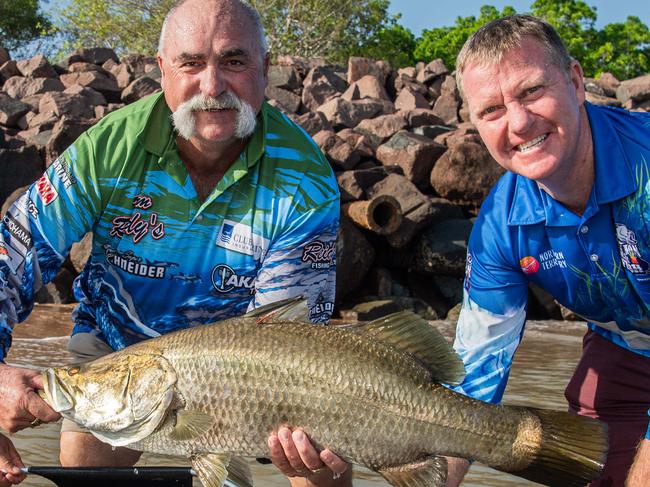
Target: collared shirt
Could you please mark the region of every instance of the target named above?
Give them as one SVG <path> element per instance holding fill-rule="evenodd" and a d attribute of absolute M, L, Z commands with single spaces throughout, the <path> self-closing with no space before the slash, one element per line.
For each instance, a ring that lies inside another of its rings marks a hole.
<path fill-rule="evenodd" d="M 508 172 L 501 178 L 484 203 L 471 235 L 468 250 L 463 306 L 458 323 L 455 347 L 465 362 L 467 375 L 458 390 L 479 399 L 494 402 L 501 400 L 514 354 L 521 340 L 525 321 L 529 281 L 550 292 L 556 300 L 588 321 L 591 329 L 620 346 L 650 358 L 650 167 L 650 115 L 585 104 L 592 132 L 595 161 L 595 181 L 584 215 L 577 216 L 538 187 L 534 181 Z"/>
<path fill-rule="evenodd" d="M 71 246 L 89 231 L 93 232 L 92 254 L 73 288 L 79 304 L 74 313 L 74 332 L 93 332 L 115 349 L 174 330 L 213 322 L 274 301 L 301 294 L 308 298 L 312 322 L 327 321 L 333 309 L 335 277 L 335 241 L 339 215 L 338 186 L 328 163 L 312 140 L 274 107 L 264 104 L 251 140 L 205 201 L 200 200 L 177 149 L 169 111 L 162 94 L 153 95 L 111 114 L 83 134 L 9 210 L 0 229 L 0 358 L 4 358 L 14 324 L 28 317 L 36 290 L 55 276 Z"/>

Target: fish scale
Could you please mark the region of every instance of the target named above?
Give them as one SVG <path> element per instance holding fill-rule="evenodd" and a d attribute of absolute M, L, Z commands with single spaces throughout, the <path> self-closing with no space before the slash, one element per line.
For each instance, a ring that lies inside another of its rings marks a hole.
<path fill-rule="evenodd" d="M 316 326 L 259 313 L 172 333 L 134 345 L 84 366 L 71 377 L 61 369 L 46 372 L 46 400 L 64 415 L 83 424 L 92 413 L 64 405 L 63 396 L 83 395 L 89 383 L 97 381 L 109 400 L 112 381 L 119 383 L 114 371 L 131 370 L 133 409 L 150 411 L 140 425 L 135 421 L 124 430 L 102 425 L 95 419 L 91 431 L 103 440 L 151 452 L 193 457 L 200 476 L 209 477 L 216 470 L 204 467 L 200 459 L 223 462 L 209 455 L 226 453 L 237 456 L 258 457 L 269 455 L 267 441 L 269 434 L 281 426 L 302 427 L 317 448 L 329 448 L 348 461 L 379 471 L 392 485 L 421 487 L 445 484 L 437 454 L 476 459 L 488 465 L 551 485 L 583 485 L 600 471 L 606 448 L 604 430 L 598 422 L 561 413 L 483 403 L 456 393 L 434 381 L 433 370 L 444 376 L 446 368 L 458 367 L 459 359 L 440 335 L 416 315 L 401 313 L 380 321 L 354 327 Z M 159 398 L 141 394 L 138 379 L 145 369 L 161 388 Z"/>

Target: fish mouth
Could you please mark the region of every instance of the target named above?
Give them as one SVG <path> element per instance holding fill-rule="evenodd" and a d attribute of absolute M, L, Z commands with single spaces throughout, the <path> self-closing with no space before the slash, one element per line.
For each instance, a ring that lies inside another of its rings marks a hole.
<path fill-rule="evenodd" d="M 57 412 L 62 413 L 70 410 L 74 408 L 74 400 L 70 393 L 67 390 L 65 384 L 58 379 L 55 369 L 49 368 L 42 373 L 44 387 L 43 391 L 39 391 L 39 394 L 50 407 Z"/>

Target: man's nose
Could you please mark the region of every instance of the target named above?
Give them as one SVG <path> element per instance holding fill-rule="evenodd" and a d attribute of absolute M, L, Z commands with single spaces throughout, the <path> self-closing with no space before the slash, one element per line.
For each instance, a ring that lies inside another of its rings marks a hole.
<path fill-rule="evenodd" d="M 513 102 L 507 108 L 509 129 L 512 133 L 519 134 L 525 133 L 530 127 L 533 121 L 533 115 L 526 106 L 518 102 Z"/>
<path fill-rule="evenodd" d="M 201 76 L 200 87 L 201 93 L 207 96 L 216 97 L 220 95 L 225 89 L 226 84 L 222 75 L 218 67 L 208 65 L 203 71 Z"/>

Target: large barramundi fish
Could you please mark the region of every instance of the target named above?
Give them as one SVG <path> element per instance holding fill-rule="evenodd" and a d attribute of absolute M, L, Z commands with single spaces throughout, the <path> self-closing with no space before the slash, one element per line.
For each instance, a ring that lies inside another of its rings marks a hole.
<path fill-rule="evenodd" d="M 436 328 L 411 312 L 400 312 L 369 323 L 346 326 L 318 326 L 307 323 L 305 301 L 295 300 L 259 309 L 243 316 L 150 339 L 86 364 L 44 371 L 45 399 L 57 412 L 86 428 L 105 443 L 151 452 L 189 457 L 202 482 L 209 487 L 220 487 L 228 476 L 241 486 L 253 485 L 244 457 L 268 456 L 267 437 L 281 426 L 302 427 L 319 449 L 329 448 L 346 460 L 378 472 L 393 486 L 423 487 L 444 485 L 447 471 L 443 455 L 472 458 L 496 469 L 552 486 L 582 486 L 600 475 L 607 448 L 605 427 L 599 421 L 562 412 L 487 404 L 456 393 L 438 383 L 458 384 L 465 374 L 462 362 Z"/>

